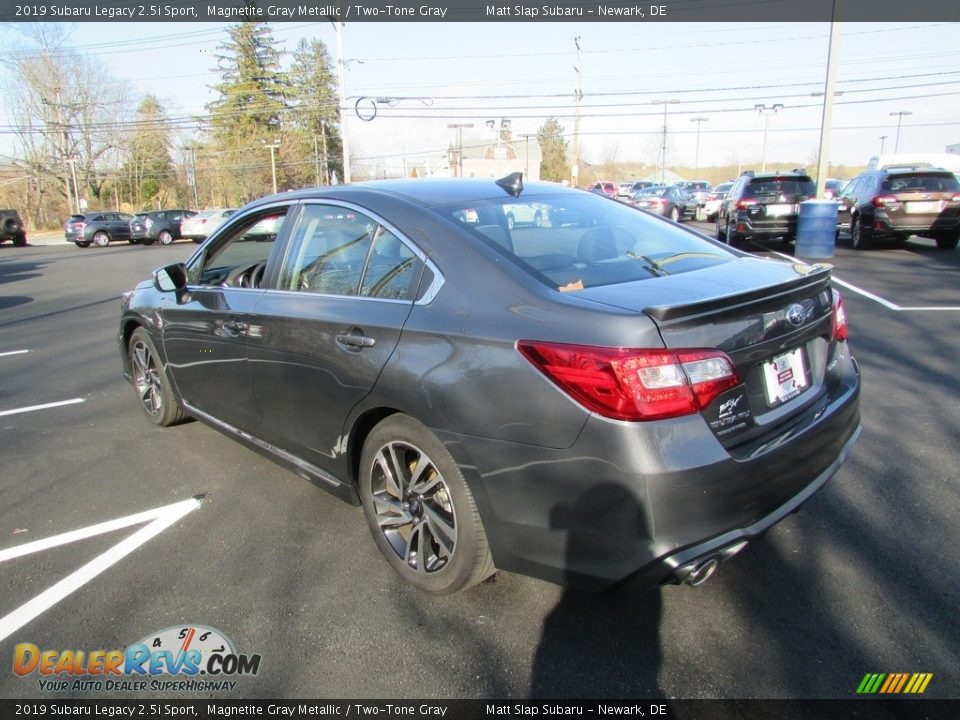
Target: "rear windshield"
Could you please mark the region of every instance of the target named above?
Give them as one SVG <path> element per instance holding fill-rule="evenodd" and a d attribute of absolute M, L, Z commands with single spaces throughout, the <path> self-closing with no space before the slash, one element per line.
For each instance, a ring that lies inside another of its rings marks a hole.
<path fill-rule="evenodd" d="M 881 186 L 881 190 L 893 192 L 929 191 L 951 191 L 960 189 L 960 185 L 954 175 L 947 173 L 940 174 L 919 174 L 887 176 Z"/>
<path fill-rule="evenodd" d="M 733 260 L 735 255 L 723 247 L 636 208 L 585 192 L 554 195 L 537 195 L 519 199 L 507 198 L 438 207 L 435 212 L 457 223 L 477 240 L 501 252 L 542 283 L 559 291 L 572 291 L 694 271 Z M 514 217 L 513 229 L 509 228 L 506 217 L 508 209 Z M 515 209 L 518 204 L 528 205 L 528 212 L 520 214 Z"/>
<path fill-rule="evenodd" d="M 749 181 L 746 192 L 751 195 L 807 195 L 811 196 L 815 194 L 815 185 L 811 179 L 807 178 L 759 178 Z"/>
<path fill-rule="evenodd" d="M 710 188 L 709 183 L 705 182 L 688 182 L 683 186 L 689 191 L 698 191 L 707 190 Z"/>

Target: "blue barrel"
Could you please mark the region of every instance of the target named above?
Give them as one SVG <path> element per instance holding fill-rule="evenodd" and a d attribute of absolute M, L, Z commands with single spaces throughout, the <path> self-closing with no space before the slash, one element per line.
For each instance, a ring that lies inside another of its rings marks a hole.
<path fill-rule="evenodd" d="M 809 200 L 800 203 L 798 219 L 796 245 L 796 254 L 801 257 L 812 258 L 828 258 L 834 256 L 838 207 L 838 203 L 831 200 Z"/>

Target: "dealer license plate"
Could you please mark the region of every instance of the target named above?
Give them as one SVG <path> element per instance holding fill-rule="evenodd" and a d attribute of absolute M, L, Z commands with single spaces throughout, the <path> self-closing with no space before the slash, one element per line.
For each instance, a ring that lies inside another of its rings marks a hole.
<path fill-rule="evenodd" d="M 912 201 L 906 203 L 906 212 L 910 214 L 931 213 L 940 212 L 941 206 L 940 201 Z"/>
<path fill-rule="evenodd" d="M 807 377 L 802 349 L 798 348 L 791 351 L 777 356 L 763 365 L 764 385 L 769 406 L 779 405 L 802 393 L 808 385 Z"/>
<path fill-rule="evenodd" d="M 766 207 L 766 215 L 774 217 L 779 217 L 792 214 L 798 211 L 795 205 L 787 204 L 772 204 L 767 206 Z"/>

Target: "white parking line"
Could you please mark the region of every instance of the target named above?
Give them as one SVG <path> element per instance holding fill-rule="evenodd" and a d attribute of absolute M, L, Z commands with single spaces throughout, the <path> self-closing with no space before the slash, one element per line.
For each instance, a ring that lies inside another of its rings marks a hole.
<path fill-rule="evenodd" d="M 82 398 L 75 398 L 69 400 L 50 403 L 39 405 L 20 408 L 10 410 L 0 411 L 0 417 L 17 414 L 36 411 L 46 409 L 81 403 L 86 401 Z"/>
<path fill-rule="evenodd" d="M 0 562 L 31 553 L 47 549 L 149 520 L 153 521 L 55 584 L 22 606 L 0 619 L 0 642 L 87 583 L 142 545 L 200 506 L 200 501 L 194 498 L 137 514 L 8 549 L 0 553 Z"/>
<path fill-rule="evenodd" d="M 960 306 L 907 307 L 904 307 L 883 298 L 875 294 L 858 287 L 833 275 L 832 280 L 837 284 L 868 299 L 872 300 L 891 310 L 899 312 L 911 311 L 960 311 Z M 795 257 L 775 251 L 770 251 L 772 254 L 791 261 L 798 262 L 803 262 Z"/>
<path fill-rule="evenodd" d="M 31 352 L 28 350 L 18 350 L 15 351 L 0 352 L 0 357 L 4 357 L 23 354 Z"/>

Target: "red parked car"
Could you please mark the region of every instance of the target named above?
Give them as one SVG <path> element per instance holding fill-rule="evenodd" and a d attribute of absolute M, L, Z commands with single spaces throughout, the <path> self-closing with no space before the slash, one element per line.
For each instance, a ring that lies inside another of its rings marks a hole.
<path fill-rule="evenodd" d="M 590 192 L 602 193 L 610 197 L 616 198 L 618 193 L 618 187 L 616 183 L 612 181 L 599 181 L 593 185 L 589 189 Z"/>

